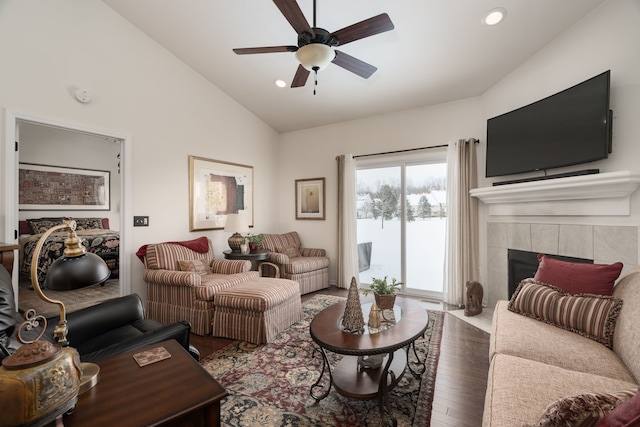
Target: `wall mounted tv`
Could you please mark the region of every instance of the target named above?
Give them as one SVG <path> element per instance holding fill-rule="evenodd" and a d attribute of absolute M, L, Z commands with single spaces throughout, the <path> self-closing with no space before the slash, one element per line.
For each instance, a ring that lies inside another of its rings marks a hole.
<path fill-rule="evenodd" d="M 491 177 L 538 171 L 556 168 L 586 163 L 607 158 L 612 148 L 611 128 L 612 114 L 609 107 L 610 89 L 610 70 L 567 89 L 531 104 L 487 120 L 486 176 Z M 585 172 L 598 172 L 596 168 Z M 547 177 L 567 176 L 563 174 Z"/>

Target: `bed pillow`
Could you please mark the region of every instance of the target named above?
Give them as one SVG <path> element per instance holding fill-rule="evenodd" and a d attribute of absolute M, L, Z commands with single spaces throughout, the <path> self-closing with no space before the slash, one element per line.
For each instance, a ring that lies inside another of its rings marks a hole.
<path fill-rule="evenodd" d="M 570 427 L 594 427 L 602 425 L 600 422 L 617 407 L 627 401 L 635 394 L 635 390 L 627 390 L 614 393 L 586 393 L 568 396 L 563 397 L 549 404 L 536 423 L 527 425 L 524 427 L 555 427 L 559 426 Z"/>
<path fill-rule="evenodd" d="M 63 219 L 61 216 L 56 218 L 49 218 L 27 219 L 26 221 L 29 227 L 30 231 L 32 235 L 44 233 L 52 227 L 59 225 L 63 223 Z"/>
<path fill-rule="evenodd" d="M 19 235 L 27 235 L 31 234 L 31 230 L 28 223 L 24 220 L 20 220 L 19 223 Z"/>
<path fill-rule="evenodd" d="M 290 258 L 299 257 L 301 256 L 298 247 L 294 245 L 286 245 L 288 246 L 281 247 L 277 247 L 276 250 L 279 253 L 285 254 L 286 255 Z"/>
<path fill-rule="evenodd" d="M 194 272 L 203 275 L 208 273 L 209 269 L 206 264 L 206 260 L 198 259 L 192 260 L 179 260 L 178 263 L 180 271 L 190 272 Z"/>
<path fill-rule="evenodd" d="M 598 295 L 612 295 L 614 285 L 621 272 L 623 265 L 620 261 L 612 264 L 591 264 L 565 261 L 556 259 L 542 254 L 538 255 L 539 264 L 538 269 L 534 277 L 538 281 L 556 286 L 560 288 L 565 292 L 571 294 L 579 294 L 586 293 Z"/>
<path fill-rule="evenodd" d="M 565 329 L 603 344 L 612 349 L 616 321 L 623 303 L 621 299 L 606 296 L 586 294 L 574 295 L 569 295 L 557 287 L 543 283 L 538 282 L 534 279 L 525 279 L 519 285 L 507 306 L 510 311 Z"/>
<path fill-rule="evenodd" d="M 598 425 L 601 427 L 631 427 L 640 425 L 640 388 L 637 393 L 632 397 L 619 405 L 604 417 L 601 424 Z"/>
<path fill-rule="evenodd" d="M 76 230 L 103 229 L 103 225 L 102 218 L 75 218 L 76 224 Z"/>

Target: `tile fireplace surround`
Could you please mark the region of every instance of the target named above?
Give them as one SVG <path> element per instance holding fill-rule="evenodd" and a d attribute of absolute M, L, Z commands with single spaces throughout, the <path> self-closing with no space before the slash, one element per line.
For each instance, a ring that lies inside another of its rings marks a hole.
<path fill-rule="evenodd" d="M 471 195 L 480 198 L 486 217 L 486 271 L 484 275 L 485 301 L 488 307 L 493 307 L 498 300 L 508 298 L 508 249 L 514 249 L 581 258 L 593 259 L 595 263 L 609 263 L 620 261 L 624 264 L 622 275 L 638 264 L 638 242 L 639 226 L 620 219 L 631 216 L 631 197 L 640 184 L 640 172 L 623 171 L 481 188 L 472 190 Z M 618 222 L 626 225 L 609 225 Z"/>

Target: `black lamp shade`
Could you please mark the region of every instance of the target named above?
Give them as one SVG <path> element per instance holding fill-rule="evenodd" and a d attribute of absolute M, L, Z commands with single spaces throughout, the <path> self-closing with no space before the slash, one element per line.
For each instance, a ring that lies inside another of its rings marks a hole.
<path fill-rule="evenodd" d="M 89 252 L 80 256 L 74 257 L 60 257 L 51 264 L 47 271 L 45 282 L 45 287 L 49 289 L 61 291 L 72 290 L 102 283 L 108 279 L 111 273 L 104 260 L 97 255 Z"/>

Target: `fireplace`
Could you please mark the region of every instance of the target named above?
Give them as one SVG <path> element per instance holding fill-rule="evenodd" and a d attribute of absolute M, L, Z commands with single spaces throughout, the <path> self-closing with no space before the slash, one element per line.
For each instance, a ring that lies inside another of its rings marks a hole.
<path fill-rule="evenodd" d="M 534 277 L 538 267 L 537 252 L 524 251 L 512 249 L 508 249 L 508 297 L 511 298 L 519 283 L 524 279 Z M 549 257 L 566 261 L 586 263 L 593 263 L 593 259 L 588 259 L 562 256 L 556 255 L 548 255 Z"/>

